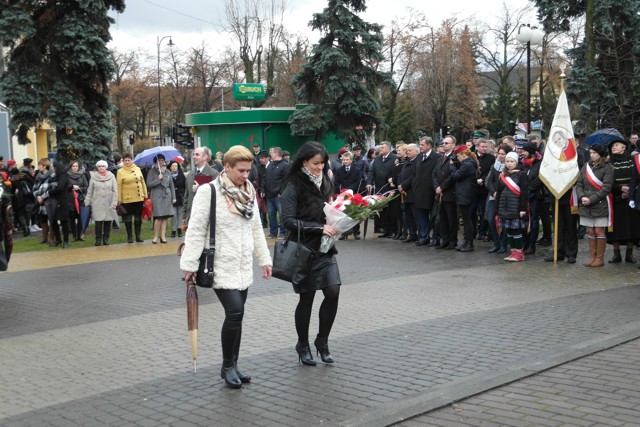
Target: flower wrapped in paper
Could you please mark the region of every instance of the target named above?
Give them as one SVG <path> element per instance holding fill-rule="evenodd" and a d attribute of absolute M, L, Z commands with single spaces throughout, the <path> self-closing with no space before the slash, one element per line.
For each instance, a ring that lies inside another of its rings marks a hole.
<path fill-rule="evenodd" d="M 338 232 L 333 238 L 323 234 L 320 249 L 320 253 L 327 253 L 335 243 L 337 236 L 348 231 L 360 222 L 366 219 L 372 215 L 377 214 L 388 205 L 388 203 L 398 196 L 388 195 L 390 193 L 363 196 L 357 193 L 355 195 L 352 190 L 345 190 L 336 196 L 335 200 L 329 203 L 325 203 L 323 210 L 326 217 L 326 223 L 336 228 Z"/>

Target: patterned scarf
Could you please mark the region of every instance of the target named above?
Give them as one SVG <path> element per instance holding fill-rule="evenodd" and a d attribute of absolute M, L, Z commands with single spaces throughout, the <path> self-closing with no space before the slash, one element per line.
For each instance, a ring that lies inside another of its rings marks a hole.
<path fill-rule="evenodd" d="M 322 182 L 323 178 L 322 174 L 318 176 L 315 175 L 311 173 L 311 171 L 307 168 L 303 166 L 302 169 L 301 169 L 303 173 L 307 175 L 313 184 L 319 189 L 320 189 Z"/>
<path fill-rule="evenodd" d="M 253 210 L 255 194 L 253 185 L 247 181 L 240 189 L 228 178 L 226 173 L 222 172 L 217 179 L 221 189 L 222 194 L 224 195 L 227 202 L 227 206 L 230 212 L 242 216 L 247 219 L 251 219 L 253 215 Z"/>

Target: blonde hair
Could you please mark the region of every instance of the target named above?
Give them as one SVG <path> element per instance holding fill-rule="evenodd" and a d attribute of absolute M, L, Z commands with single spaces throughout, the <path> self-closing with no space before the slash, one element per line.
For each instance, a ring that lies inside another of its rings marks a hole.
<path fill-rule="evenodd" d="M 237 145 L 229 148 L 229 149 L 224 155 L 224 165 L 229 164 L 233 168 L 239 162 L 247 161 L 248 162 L 253 162 L 255 158 L 251 151 L 243 146 Z"/>

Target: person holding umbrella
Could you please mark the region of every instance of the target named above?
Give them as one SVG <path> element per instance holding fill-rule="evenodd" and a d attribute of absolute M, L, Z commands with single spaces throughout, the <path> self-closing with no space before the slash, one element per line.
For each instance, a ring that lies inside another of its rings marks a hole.
<path fill-rule="evenodd" d="M 237 366 L 241 338 L 243 314 L 249 288 L 253 282 L 253 257 L 262 268 L 262 278 L 267 279 L 271 278 L 272 263 L 262 226 L 254 188 L 248 179 L 254 157 L 247 148 L 240 146 L 232 146 L 225 155 L 223 172 L 209 185 L 202 185 L 195 194 L 180 264 L 184 279 L 188 284 L 194 280 L 199 264 L 199 259 L 204 249 L 208 247 L 209 237 L 211 197 L 216 197 L 215 222 L 215 234 L 217 250 L 214 261 L 214 279 L 213 288 L 225 311 L 225 319 L 222 326 L 221 338 L 223 361 L 220 374 L 229 388 L 238 388 L 251 381 L 251 377 L 241 372 Z"/>
<path fill-rule="evenodd" d="M 153 208 L 154 224 L 154 231 L 152 243 L 156 244 L 160 236 L 160 243 L 167 243 L 166 237 L 167 219 L 173 217 L 173 205 L 176 201 L 175 189 L 170 171 L 167 170 L 165 163 L 165 156 L 162 154 L 157 154 L 154 158 L 154 164 L 148 173 L 146 182 Z"/>
<path fill-rule="evenodd" d="M 68 189 L 70 194 L 68 198 L 69 204 L 68 206 L 70 222 L 70 229 L 75 241 L 84 241 L 82 237 L 83 233 L 83 228 L 80 215 L 81 209 L 84 204 L 85 195 L 88 187 L 88 180 L 84 172 L 80 168 L 79 161 L 75 160 L 70 163 L 69 169 L 67 173 L 69 181 L 69 185 Z"/>

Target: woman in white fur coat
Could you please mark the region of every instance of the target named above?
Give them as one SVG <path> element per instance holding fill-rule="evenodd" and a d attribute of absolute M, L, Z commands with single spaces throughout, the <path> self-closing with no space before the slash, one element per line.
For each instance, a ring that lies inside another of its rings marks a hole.
<path fill-rule="evenodd" d="M 224 171 L 211 183 L 215 188 L 216 204 L 215 233 L 216 251 L 214 261 L 214 281 L 213 288 L 225 310 L 225 319 L 222 327 L 221 336 L 223 360 L 221 376 L 230 388 L 240 388 L 243 383 L 250 382 L 251 377 L 238 370 L 237 363 L 240 345 L 243 314 L 249 286 L 253 283 L 253 257 L 255 256 L 262 269 L 264 280 L 271 277 L 272 263 L 261 221 L 254 188 L 248 179 L 254 157 L 246 147 L 234 146 L 229 149 L 224 158 Z M 180 265 L 185 281 L 192 279 L 198 269 L 199 259 L 204 249 L 208 248 L 209 232 L 209 212 L 212 192 L 211 185 L 201 185 L 194 197 L 188 229 L 185 238 L 185 247 L 181 257 Z"/>

